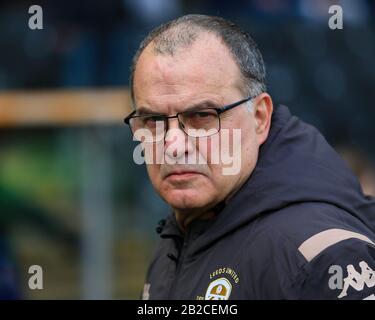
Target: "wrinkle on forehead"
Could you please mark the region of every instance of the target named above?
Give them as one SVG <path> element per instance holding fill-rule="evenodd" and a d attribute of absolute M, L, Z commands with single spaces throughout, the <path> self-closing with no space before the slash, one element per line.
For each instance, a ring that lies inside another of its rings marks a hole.
<path fill-rule="evenodd" d="M 173 56 L 169 55 L 155 55 L 152 43 L 146 48 L 139 58 L 134 79 L 134 85 L 135 99 L 138 105 L 153 101 L 154 103 L 158 101 L 164 105 L 184 102 L 188 104 L 190 98 L 206 95 L 215 96 L 216 101 L 227 90 L 232 87 L 237 87 L 237 83 L 241 78 L 241 74 L 239 69 L 229 50 L 216 35 L 207 32 L 200 34 L 198 38 L 187 48 L 178 50 Z"/>
<path fill-rule="evenodd" d="M 158 113 L 173 115 L 175 113 L 184 111 L 192 107 L 200 105 L 204 102 L 209 102 L 218 107 L 223 105 L 223 98 L 219 95 L 214 95 L 209 93 L 205 93 L 200 95 L 167 95 L 158 97 L 154 99 L 150 99 L 146 100 L 144 104 L 140 104 L 136 107 L 142 107 L 151 111 Z"/>

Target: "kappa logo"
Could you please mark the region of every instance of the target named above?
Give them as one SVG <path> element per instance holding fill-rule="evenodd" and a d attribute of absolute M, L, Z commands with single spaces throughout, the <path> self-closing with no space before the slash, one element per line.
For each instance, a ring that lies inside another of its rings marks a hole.
<path fill-rule="evenodd" d="M 362 261 L 358 264 L 361 270 L 361 274 L 356 270 L 352 264 L 347 266 L 347 270 L 348 276 L 343 279 L 343 287 L 341 292 L 338 297 L 339 299 L 347 296 L 347 292 L 350 286 L 357 291 L 363 291 L 365 284 L 369 288 L 375 287 L 375 271 L 371 269 L 365 261 Z"/>
<path fill-rule="evenodd" d="M 232 290 L 232 286 L 230 282 L 225 278 L 220 278 L 211 282 L 208 287 L 205 296 L 205 300 L 228 300 Z"/>
<path fill-rule="evenodd" d="M 363 291 L 365 284 L 370 288 L 375 286 L 375 271 L 371 269 L 365 261 L 361 261 L 359 264 L 361 270 L 361 274 L 355 269 L 353 265 L 348 265 L 347 268 L 348 276 L 343 280 L 344 284 L 343 289 L 338 298 L 341 298 L 347 296 L 347 292 L 350 286 L 357 291 Z"/>

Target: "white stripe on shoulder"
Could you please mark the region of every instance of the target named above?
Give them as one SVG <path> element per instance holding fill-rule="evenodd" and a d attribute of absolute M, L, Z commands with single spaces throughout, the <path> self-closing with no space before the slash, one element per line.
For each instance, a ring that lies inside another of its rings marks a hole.
<path fill-rule="evenodd" d="M 361 234 L 354 232 L 342 229 L 329 229 L 318 233 L 304 241 L 299 247 L 298 249 L 308 262 L 310 261 L 320 253 L 329 247 L 342 241 L 352 238 L 356 238 L 369 243 L 375 245 L 369 238 Z"/>

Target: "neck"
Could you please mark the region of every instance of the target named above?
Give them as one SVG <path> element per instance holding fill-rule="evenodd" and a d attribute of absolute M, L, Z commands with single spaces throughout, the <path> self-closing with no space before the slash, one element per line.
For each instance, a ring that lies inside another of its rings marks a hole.
<path fill-rule="evenodd" d="M 214 210 L 207 211 L 202 213 L 203 212 L 196 212 L 198 211 L 193 212 L 189 211 L 191 212 L 176 210 L 174 212 L 178 226 L 179 226 L 183 233 L 185 233 L 189 224 L 193 221 L 196 220 L 207 220 L 215 218 L 215 214 Z"/>
<path fill-rule="evenodd" d="M 183 210 L 175 209 L 174 212 L 176 219 L 178 225 L 184 234 L 185 233 L 188 226 L 192 221 L 197 220 L 209 220 L 214 219 L 218 212 L 223 208 L 224 204 L 224 202 L 222 202 L 215 206 L 215 207 L 208 210 Z"/>

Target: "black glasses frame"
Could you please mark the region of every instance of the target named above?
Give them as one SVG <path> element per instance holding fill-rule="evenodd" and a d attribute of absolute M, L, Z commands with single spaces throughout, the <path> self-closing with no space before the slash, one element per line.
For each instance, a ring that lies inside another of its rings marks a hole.
<path fill-rule="evenodd" d="M 228 105 L 224 106 L 220 108 L 205 108 L 205 110 L 208 109 L 215 110 L 217 113 L 219 121 L 219 126 L 218 131 L 213 134 L 220 132 L 221 128 L 220 114 L 221 114 L 238 106 L 242 105 L 242 104 L 255 98 L 257 96 L 251 96 L 246 98 Z M 166 120 L 176 118 L 178 119 L 179 126 L 182 131 L 186 134 L 188 135 L 188 133 L 184 130 L 184 126 L 179 117 L 179 115 L 190 111 L 188 110 L 180 112 L 179 112 L 172 116 L 160 115 L 156 115 L 160 117 L 161 117 L 166 125 L 165 128 L 164 137 L 165 139 L 165 135 L 168 130 L 169 121 Z M 136 110 L 135 110 L 129 114 L 124 120 L 125 124 L 129 125 L 130 129 L 132 130 L 130 123 L 130 119 L 145 116 L 143 115 L 134 115 L 136 114 Z M 160 141 L 162 140 L 161 138 Z"/>

